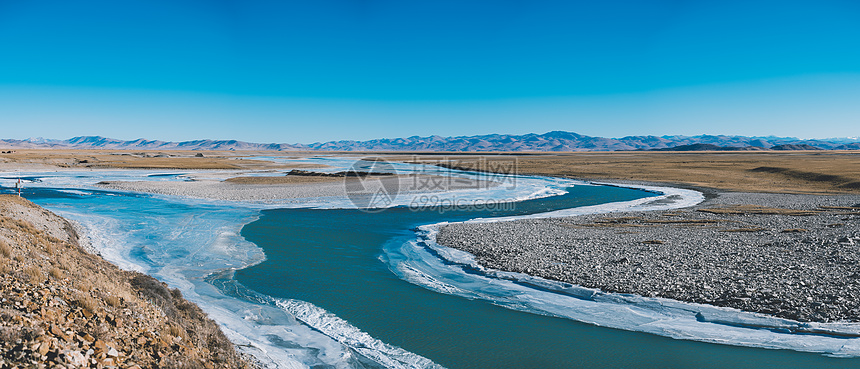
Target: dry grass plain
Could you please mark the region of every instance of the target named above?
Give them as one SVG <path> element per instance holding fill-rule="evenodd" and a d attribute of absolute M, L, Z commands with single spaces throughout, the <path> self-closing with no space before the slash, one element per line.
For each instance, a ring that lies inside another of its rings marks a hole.
<path fill-rule="evenodd" d="M 173 169 L 188 170 L 195 169 L 258 170 L 294 168 L 311 168 L 320 166 L 299 163 L 287 165 L 274 163 L 267 161 L 247 159 L 247 157 L 259 155 L 278 155 L 278 152 L 254 152 L 208 151 L 204 152 L 196 151 L 134 151 L 112 150 L 15 150 L 11 153 L 0 154 L 0 168 L 32 165 L 51 166 L 61 168 L 96 169 Z"/>
<path fill-rule="evenodd" d="M 460 155 L 454 154 L 444 157 L 437 155 L 419 155 L 411 159 L 407 159 L 403 156 L 389 156 L 391 160 L 415 160 L 433 163 L 447 163 L 456 168 L 492 171 L 497 168 L 504 170 L 515 168 L 516 172 L 522 174 L 554 176 L 588 180 L 624 180 L 657 182 L 744 192 L 825 194 L 860 193 L 860 151 L 792 151 L 788 152 L 604 152 L 480 155 Z"/>
<path fill-rule="evenodd" d="M 740 152 L 597 152 L 551 153 L 362 153 L 354 152 L 342 153 L 326 152 L 325 155 L 340 155 L 354 157 L 381 157 L 390 161 L 420 162 L 449 165 L 456 168 L 564 177 L 587 180 L 626 180 L 654 182 L 711 188 L 722 190 L 752 192 L 824 194 L 860 193 L 860 151 L 744 151 Z M 248 158 L 255 156 L 278 156 L 286 158 L 300 158 L 320 154 L 315 152 L 147 151 L 136 152 L 119 150 L 17 150 L 13 153 L 0 154 L 0 169 L 33 166 L 88 169 L 187 169 L 270 170 L 319 167 L 303 163 L 280 164 Z M 229 181 L 239 184 L 283 184 L 328 181 L 321 177 L 291 177 L 238 177 Z"/>

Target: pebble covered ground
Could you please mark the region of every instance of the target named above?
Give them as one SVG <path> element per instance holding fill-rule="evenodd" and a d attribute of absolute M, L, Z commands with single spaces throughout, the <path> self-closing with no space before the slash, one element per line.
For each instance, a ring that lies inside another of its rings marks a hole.
<path fill-rule="evenodd" d="M 860 195 L 818 196 L 728 192 L 715 194 L 696 207 L 667 211 L 614 213 L 550 219 L 523 220 L 489 223 L 458 223 L 442 227 L 436 239 L 440 244 L 473 253 L 480 264 L 489 268 L 524 273 L 610 292 L 627 293 L 728 307 L 806 322 L 860 321 L 860 259 Z"/>

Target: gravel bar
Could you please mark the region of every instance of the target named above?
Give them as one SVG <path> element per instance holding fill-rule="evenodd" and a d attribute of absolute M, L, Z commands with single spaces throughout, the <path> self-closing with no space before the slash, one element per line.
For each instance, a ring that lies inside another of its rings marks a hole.
<path fill-rule="evenodd" d="M 346 199 L 349 195 L 344 179 L 309 183 L 252 184 L 206 179 L 190 181 L 110 181 L 100 182 L 96 185 L 102 189 L 151 193 L 165 195 L 229 201 L 243 201 L 265 203 L 302 203 L 302 199 L 313 198 L 331 198 Z M 444 185 L 436 187 L 422 186 L 424 182 L 438 177 L 422 175 L 417 176 L 404 175 L 380 177 L 376 180 L 363 181 L 362 189 L 371 195 L 380 188 L 395 189 L 401 194 L 439 192 L 462 189 L 485 188 L 499 186 L 498 182 L 467 179 L 458 179 L 458 181 L 438 181 Z M 351 178 L 346 181 L 359 181 Z"/>
<path fill-rule="evenodd" d="M 727 307 L 805 322 L 860 322 L 860 232 L 860 195 L 822 196 L 724 192 L 709 193 L 706 201 L 694 207 L 667 211 L 633 212 L 485 223 L 456 223 L 442 227 L 437 237 L 438 244 L 470 252 L 483 267 L 518 272 L 616 293 L 625 293 Z"/>

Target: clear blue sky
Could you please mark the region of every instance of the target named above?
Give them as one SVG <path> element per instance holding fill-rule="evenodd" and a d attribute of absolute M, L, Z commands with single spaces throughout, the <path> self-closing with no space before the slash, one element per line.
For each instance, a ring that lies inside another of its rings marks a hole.
<path fill-rule="evenodd" d="M 438 134 L 443 136 L 564 130 L 605 137 L 650 134 L 722 134 L 827 137 L 860 136 L 860 1 L 572 1 L 510 0 L 476 1 L 329 0 L 297 1 L 214 0 L 78 1 L 0 0 L 0 138 L 96 136 L 183 140 L 206 138 L 270 142 L 304 142 Z"/>

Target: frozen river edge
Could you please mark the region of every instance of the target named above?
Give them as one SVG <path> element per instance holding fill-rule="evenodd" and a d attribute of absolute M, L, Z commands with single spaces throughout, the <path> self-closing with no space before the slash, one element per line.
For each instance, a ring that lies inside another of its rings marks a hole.
<path fill-rule="evenodd" d="M 417 261 L 422 249 L 443 259 L 445 263 L 426 263 L 411 261 L 399 266 L 404 277 L 437 291 L 488 300 L 494 303 L 520 310 L 568 318 L 601 326 L 644 332 L 675 338 L 741 346 L 796 350 L 843 357 L 857 357 L 860 353 L 860 324 L 851 322 L 813 323 L 786 319 L 729 308 L 656 297 L 646 297 L 629 293 L 608 293 L 595 289 L 538 277 L 523 273 L 501 271 L 480 264 L 473 254 L 436 243 L 440 228 L 444 227 L 447 233 L 445 244 L 480 253 L 489 253 L 494 236 L 506 233 L 498 230 L 517 224 L 515 234 L 521 235 L 545 230 L 541 228 L 520 227 L 525 224 L 548 224 L 560 218 L 624 212 L 616 216 L 628 216 L 637 212 L 651 213 L 694 206 L 705 199 L 698 191 L 656 186 L 623 185 L 661 193 L 661 196 L 626 202 L 571 209 L 520 217 L 475 220 L 454 224 L 442 223 L 420 227 L 419 238 L 409 251 Z M 484 242 L 481 247 L 460 247 L 458 240 L 467 243 Z M 525 247 L 524 242 L 514 242 L 502 248 Z"/>

